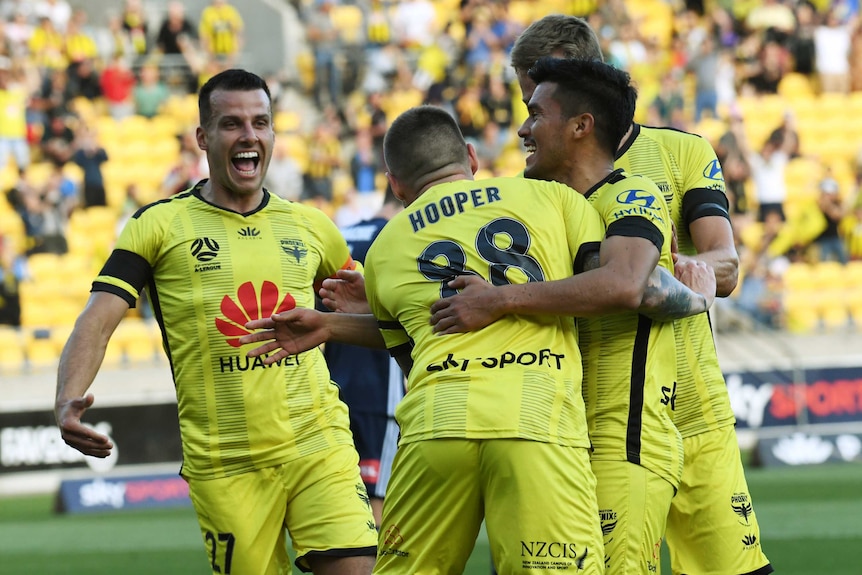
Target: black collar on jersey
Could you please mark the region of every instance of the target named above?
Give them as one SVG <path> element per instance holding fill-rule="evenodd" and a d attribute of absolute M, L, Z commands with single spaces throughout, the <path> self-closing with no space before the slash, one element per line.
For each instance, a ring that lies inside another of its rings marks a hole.
<path fill-rule="evenodd" d="M 615 156 L 615 160 L 617 160 L 624 155 L 633 144 L 639 134 L 641 126 L 637 123 L 633 123 L 631 132 L 628 137 L 618 149 Z"/>
<path fill-rule="evenodd" d="M 617 168 L 612 172 L 605 177 L 590 188 L 584 195 L 585 198 L 589 198 L 592 193 L 593 193 L 607 183 L 615 183 L 620 180 L 625 178 L 622 168 Z"/>
<path fill-rule="evenodd" d="M 192 195 L 193 195 L 205 203 L 218 209 L 235 213 L 240 213 L 213 203 L 207 200 L 203 197 L 201 192 L 208 179 L 205 178 L 196 183 L 191 190 Z M 263 197 L 258 207 L 248 212 L 241 213 L 239 214 L 245 217 L 252 215 L 260 211 L 266 207 L 270 199 L 270 193 L 265 187 L 262 189 L 263 193 Z"/>

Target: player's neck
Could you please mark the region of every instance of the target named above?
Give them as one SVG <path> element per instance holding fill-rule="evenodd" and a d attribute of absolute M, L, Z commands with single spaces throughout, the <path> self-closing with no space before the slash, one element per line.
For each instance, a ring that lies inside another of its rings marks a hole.
<path fill-rule="evenodd" d="M 215 185 L 210 179 L 201 190 L 201 195 L 206 201 L 222 208 L 242 214 L 248 213 L 253 211 L 259 207 L 263 199 L 264 194 L 262 189 L 248 193 L 238 192 L 232 191 L 222 186 Z"/>

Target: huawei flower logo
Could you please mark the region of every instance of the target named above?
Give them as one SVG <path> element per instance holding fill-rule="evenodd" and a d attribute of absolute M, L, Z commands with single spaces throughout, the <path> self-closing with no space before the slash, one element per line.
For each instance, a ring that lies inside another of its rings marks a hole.
<path fill-rule="evenodd" d="M 279 304 L 279 289 L 273 282 L 264 281 L 261 287 L 259 297 L 252 282 L 244 282 L 237 291 L 236 301 L 229 296 L 224 296 L 221 302 L 220 310 L 225 319 L 217 317 L 215 321 L 217 329 L 228 338 L 227 343 L 234 347 L 240 347 L 239 337 L 251 333 L 243 326 L 249 321 L 263 318 L 295 308 L 296 304 L 295 300 L 291 294 L 287 292 Z"/>

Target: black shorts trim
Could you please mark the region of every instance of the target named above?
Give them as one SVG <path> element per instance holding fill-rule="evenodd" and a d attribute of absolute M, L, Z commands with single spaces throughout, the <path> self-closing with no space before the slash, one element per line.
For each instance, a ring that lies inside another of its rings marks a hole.
<path fill-rule="evenodd" d="M 377 553 L 377 546 L 368 546 L 370 547 L 350 548 L 332 549 L 324 551 L 312 551 L 300 557 L 297 557 L 294 563 L 299 570 L 304 573 L 310 573 L 312 570 L 305 559 L 310 556 L 331 557 L 337 558 L 342 557 L 371 556 L 376 557 Z"/>
<path fill-rule="evenodd" d="M 739 574 L 740 575 L 766 575 L 770 574 L 774 572 L 774 568 L 769 563 L 764 566 L 760 568 L 750 572 Z M 687 575 L 686 573 L 681 575 Z"/>

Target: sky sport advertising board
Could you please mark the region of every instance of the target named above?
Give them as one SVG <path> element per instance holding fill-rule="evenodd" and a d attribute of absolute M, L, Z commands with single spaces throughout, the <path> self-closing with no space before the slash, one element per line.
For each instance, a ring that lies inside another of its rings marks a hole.
<path fill-rule="evenodd" d="M 843 424 L 862 423 L 862 367 L 842 367 L 838 368 L 808 368 L 795 372 L 791 370 L 777 370 L 750 372 L 733 372 L 725 374 L 730 399 L 737 422 L 737 428 L 755 430 L 775 427 L 829 424 Z"/>

